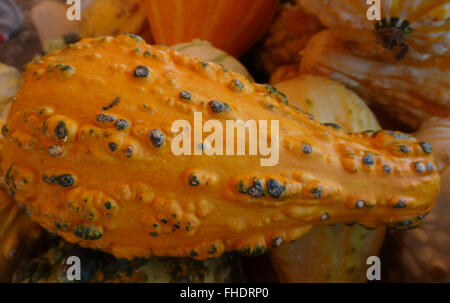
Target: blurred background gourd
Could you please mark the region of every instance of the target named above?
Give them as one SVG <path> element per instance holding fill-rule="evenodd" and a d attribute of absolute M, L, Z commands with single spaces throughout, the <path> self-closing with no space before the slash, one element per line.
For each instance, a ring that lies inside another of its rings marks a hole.
<path fill-rule="evenodd" d="M 355 38 L 359 37 L 364 39 L 364 32 L 374 32 L 377 37 L 377 42 L 385 48 L 393 50 L 400 60 L 404 56 L 410 56 L 416 60 L 425 60 L 431 56 L 448 54 L 450 46 L 450 26 L 449 19 L 450 13 L 449 6 L 450 0 L 419 0 L 415 1 L 395 0 L 388 0 L 372 1 L 372 4 L 379 2 L 380 15 L 381 21 L 369 20 L 367 14 L 370 5 L 364 0 L 320 0 L 316 1 L 304 0 L 299 0 L 305 11 L 316 16 L 327 28 L 346 28 L 362 30 Z M 343 36 L 347 35 L 344 30 Z"/>
<path fill-rule="evenodd" d="M 153 0 L 144 0 L 147 15 L 152 33 L 156 43 L 162 43 L 170 46 L 178 43 L 189 42 L 195 39 L 207 40 L 214 46 L 219 48 L 236 57 L 241 56 L 260 39 L 270 25 L 278 5 L 278 0 L 242 0 L 238 1 L 218 0 L 213 1 L 205 0 L 193 0 L 189 1 L 179 0 L 167 0 L 163 1 Z"/>

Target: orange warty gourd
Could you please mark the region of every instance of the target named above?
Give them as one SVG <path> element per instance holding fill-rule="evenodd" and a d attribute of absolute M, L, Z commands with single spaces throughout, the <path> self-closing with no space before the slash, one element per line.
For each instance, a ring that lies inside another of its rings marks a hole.
<path fill-rule="evenodd" d="M 25 213 L 19 209 L 18 205 L 13 202 L 4 188 L 4 172 L 0 170 L 1 175 L 0 180 L 0 266 L 0 282 L 9 282 L 15 267 L 29 255 L 40 236 L 41 230 L 39 226 L 27 218 Z M 0 135 L 0 161 L 2 161 L 3 153 L 3 136 Z M 0 119 L 0 125 L 3 126 L 5 122 L 3 119 Z M 2 111 L 1 115 L 5 114 Z"/>
<path fill-rule="evenodd" d="M 14 268 L 29 254 L 40 235 L 41 230 L 38 225 L 27 218 L 24 212 L 20 210 L 17 204 L 12 201 L 5 190 L 4 177 L 4 172 L 0 169 L 0 282 L 9 282 L 11 278 Z M 21 82 L 20 72 L 16 68 L 0 63 L 0 128 L 5 124 L 5 120 L 11 101 L 19 89 Z M 0 162 L 2 161 L 3 155 L 3 137 L 0 133 Z"/>
<path fill-rule="evenodd" d="M 216 47 L 236 57 L 241 56 L 260 39 L 269 27 L 278 7 L 278 0 L 241 0 L 237 1 L 221 0 L 142 0 L 145 5 L 150 26 L 154 39 L 158 43 L 170 45 L 200 39 L 209 41 Z"/>
<path fill-rule="evenodd" d="M 244 253 L 259 254 L 269 247 L 293 240 L 308 231 L 312 225 L 356 222 L 369 227 L 387 224 L 396 228 L 411 228 L 419 224 L 432 207 L 439 190 L 439 179 L 429 145 L 402 133 L 387 131 L 347 134 L 333 124 L 320 124 L 303 112 L 289 105 L 286 97 L 272 86 L 251 83 L 243 75 L 226 70 L 218 64 L 200 61 L 162 46 L 149 46 L 137 35 L 124 35 L 114 38 L 85 39 L 63 50 L 53 52 L 28 65 L 24 73 L 24 82 L 14 102 L 2 133 L 6 136 L 3 166 L 9 194 L 19 203 L 24 205 L 32 220 L 69 241 L 84 246 L 103 250 L 125 258 L 154 255 L 191 256 L 200 259 L 218 256 L 225 250 L 238 250 Z M 193 111 L 202 112 L 204 120 L 279 120 L 279 135 L 269 133 L 269 138 L 279 142 L 279 163 L 274 166 L 261 166 L 261 157 L 249 155 L 238 156 L 176 155 L 170 150 L 173 139 L 180 134 L 171 132 L 172 122 L 181 119 L 193 122 Z"/>
<path fill-rule="evenodd" d="M 2 187 L 0 190 L 0 282 L 9 282 L 15 267 L 32 252 L 33 247 L 39 239 L 41 230 L 38 225 L 27 218 L 24 212 L 22 212 L 19 208 L 11 199 Z"/>

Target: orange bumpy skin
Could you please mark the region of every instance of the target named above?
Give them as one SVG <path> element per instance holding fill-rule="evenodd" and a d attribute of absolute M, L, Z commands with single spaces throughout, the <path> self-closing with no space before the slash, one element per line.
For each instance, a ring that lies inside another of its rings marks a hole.
<path fill-rule="evenodd" d="M 14 102 L 6 126 L 1 130 L 6 137 L 3 166 L 9 193 L 17 202 L 24 204 L 30 217 L 47 229 L 78 245 L 104 250 L 120 257 L 148 256 L 152 255 L 189 256 L 202 259 L 219 255 L 225 250 L 239 250 L 245 253 L 261 253 L 268 247 L 295 239 L 309 230 L 312 225 L 355 222 L 371 227 L 386 223 L 399 229 L 416 226 L 432 208 L 439 189 L 439 178 L 429 146 L 405 134 L 390 131 L 368 132 L 350 135 L 332 125 L 322 125 L 303 112 L 287 104 L 286 97 L 271 86 L 251 83 L 242 75 L 228 71 L 216 64 L 197 60 L 161 46 L 150 46 L 135 35 L 123 35 L 116 38 L 85 39 L 62 50 L 54 52 L 28 65 L 24 73 L 24 82 Z M 171 133 L 171 124 L 178 119 L 186 119 L 193 125 L 193 111 L 203 112 L 203 120 L 280 120 L 280 160 L 277 166 L 260 166 L 260 156 L 175 156 L 171 150 L 171 141 L 177 134 Z M 220 100 L 229 104 L 229 111 L 218 114 L 210 110 L 209 100 Z M 269 180 L 279 191 L 268 191 Z"/>

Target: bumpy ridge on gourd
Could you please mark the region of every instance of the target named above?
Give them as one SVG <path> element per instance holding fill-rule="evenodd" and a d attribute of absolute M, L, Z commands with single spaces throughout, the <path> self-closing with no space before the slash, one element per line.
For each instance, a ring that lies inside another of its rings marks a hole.
<path fill-rule="evenodd" d="M 47 55 L 27 66 L 24 73 L 24 83 L 13 104 L 7 123 L 2 131 L 7 140 L 3 165 L 9 193 L 17 202 L 24 204 L 30 217 L 44 227 L 79 245 L 103 250 L 125 258 L 154 255 L 189 256 L 200 259 L 218 256 L 226 250 L 238 250 L 245 254 L 261 254 L 265 249 L 297 238 L 309 230 L 312 225 L 357 222 L 370 228 L 385 223 L 396 228 L 411 228 L 419 224 L 432 207 L 439 188 L 439 177 L 429 150 L 412 137 L 394 131 L 382 131 L 347 134 L 336 125 L 317 123 L 312 117 L 289 105 L 286 96 L 271 86 L 251 83 L 242 75 L 225 70 L 222 66 L 192 58 L 162 46 L 149 46 L 137 35 L 122 35 L 115 39 L 108 37 L 83 40 L 64 49 Z M 185 119 L 193 125 L 193 111 L 203 112 L 203 120 L 280 120 L 280 157 L 277 166 L 260 166 L 260 156 L 174 156 L 170 147 L 175 134 L 170 131 L 174 120 Z"/>
<path fill-rule="evenodd" d="M 4 177 L 4 172 L 0 169 L 0 256 L 0 282 L 9 282 L 14 269 L 29 253 L 40 237 L 41 233 L 41 228 L 36 224 L 27 218 L 26 216 L 12 200 L 5 190 Z M 0 163 L 3 158 L 3 150 L 4 138 L 0 133 Z M 5 121 L 0 118 L 0 128 L 4 125 Z"/>

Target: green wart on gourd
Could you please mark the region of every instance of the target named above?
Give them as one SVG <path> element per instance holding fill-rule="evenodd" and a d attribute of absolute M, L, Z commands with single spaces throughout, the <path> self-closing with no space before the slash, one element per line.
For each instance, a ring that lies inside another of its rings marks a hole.
<path fill-rule="evenodd" d="M 120 100 L 120 97 L 115 97 L 107 106 L 103 106 L 102 109 L 103 110 L 105 111 L 112 108 L 113 107 L 119 104 Z"/>
<path fill-rule="evenodd" d="M 244 86 L 244 85 L 240 80 L 236 79 L 232 79 L 231 84 L 231 88 L 236 91 L 240 91 L 239 92 L 243 90 Z"/>
<path fill-rule="evenodd" d="M 237 250 L 238 253 L 244 256 L 260 256 L 266 253 L 267 249 L 267 247 L 263 245 L 258 245 L 254 247 L 250 247 L 242 248 Z"/>
<path fill-rule="evenodd" d="M 218 100 L 211 100 L 208 104 L 210 108 L 213 113 L 219 114 L 223 112 L 230 112 L 232 111 L 230 106 L 226 103 Z"/>
<path fill-rule="evenodd" d="M 103 235 L 103 229 L 99 227 L 89 226 L 84 225 L 80 224 L 81 225 L 76 226 L 74 230 L 74 235 L 81 239 L 88 240 L 96 240 L 102 237 Z"/>
<path fill-rule="evenodd" d="M 75 178 L 70 174 L 63 174 L 54 176 L 50 176 L 45 174 L 42 177 L 43 182 L 53 185 L 54 184 L 59 185 L 63 187 L 70 187 L 74 185 L 75 183 Z"/>
<path fill-rule="evenodd" d="M 286 105 L 288 105 L 288 100 L 285 94 L 279 91 L 273 86 L 269 84 L 264 84 L 266 85 L 263 85 L 265 91 L 270 95 L 274 97 L 281 102 Z"/>
<path fill-rule="evenodd" d="M 198 179 L 196 175 L 190 174 L 188 177 L 188 181 L 189 185 L 194 186 L 198 186 L 200 184 L 200 180 Z"/>
<path fill-rule="evenodd" d="M 54 74 L 58 73 L 62 78 L 69 78 L 74 75 L 75 71 L 75 69 L 73 66 L 64 64 L 58 64 L 60 63 L 56 64 L 49 64 L 46 70 L 47 73 L 50 74 Z"/>

